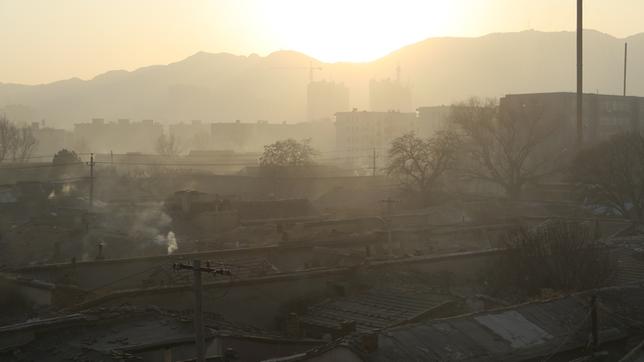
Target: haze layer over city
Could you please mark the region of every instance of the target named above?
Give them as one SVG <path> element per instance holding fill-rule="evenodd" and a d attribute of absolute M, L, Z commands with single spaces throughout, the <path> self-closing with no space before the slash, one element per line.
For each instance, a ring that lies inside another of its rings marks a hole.
<path fill-rule="evenodd" d="M 9 361 L 450 361 L 644 361 L 644 22 L 644 3 L 638 0 L 401 0 L 397 1 L 241 0 L 0 0 L 0 264 L 0 360 Z"/>

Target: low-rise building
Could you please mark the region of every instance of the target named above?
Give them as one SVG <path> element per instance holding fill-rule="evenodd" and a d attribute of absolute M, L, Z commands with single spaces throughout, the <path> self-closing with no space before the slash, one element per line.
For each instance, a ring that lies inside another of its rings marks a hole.
<path fill-rule="evenodd" d="M 336 112 L 346 111 L 350 110 L 349 95 L 349 89 L 342 83 L 322 81 L 310 82 L 307 88 L 307 112 L 309 121 L 331 120 L 333 116 Z"/>
<path fill-rule="evenodd" d="M 609 288 L 580 293 L 556 299 L 525 304 L 479 313 L 444 319 L 431 320 L 384 329 L 376 332 L 358 333 L 304 353 L 271 361 L 476 361 L 592 360 L 579 358 L 588 357 L 594 352 L 589 348 L 592 332 L 590 296 L 597 297 L 596 310 L 598 317 L 597 335 L 600 344 L 599 349 L 606 360 L 618 360 L 629 353 L 629 340 L 637 343 L 642 340 L 641 322 L 644 317 L 644 294 L 641 286 L 635 285 L 621 288 Z"/>
<path fill-rule="evenodd" d="M 168 127 L 169 135 L 175 138 L 182 148 L 190 151 L 195 150 L 205 150 L 210 148 L 212 139 L 211 136 L 211 128 L 209 124 L 204 123 L 200 120 L 193 120 L 188 123 L 181 122 L 169 125 Z"/>
<path fill-rule="evenodd" d="M 418 132 L 418 120 L 415 112 L 400 112 L 396 111 L 382 112 L 355 111 L 336 113 L 335 127 L 336 131 L 336 157 L 341 165 L 353 168 L 360 168 L 366 170 L 373 168 L 374 162 L 376 168 L 382 168 L 386 163 L 386 156 L 392 140 L 409 132 Z"/>
<path fill-rule="evenodd" d="M 333 147 L 335 135 L 334 130 L 333 123 L 329 121 L 324 121 L 293 123 L 271 123 L 267 121 L 260 121 L 253 123 L 238 121 L 234 122 L 219 122 L 211 124 L 211 130 L 212 144 L 215 149 L 223 149 L 232 150 L 236 152 L 262 152 L 265 146 L 281 140 L 290 139 L 300 140 L 310 139 L 311 146 L 317 150 L 323 152 L 328 150 Z"/>
<path fill-rule="evenodd" d="M 128 119 L 120 119 L 116 122 L 106 122 L 101 118 L 95 118 L 89 123 L 78 123 L 74 125 L 74 137 L 76 143 L 81 143 L 91 148 L 91 151 L 95 153 L 109 153 L 110 151 L 123 152 L 155 152 L 158 139 L 163 135 L 163 126 L 151 120 L 143 120 L 139 122 L 132 122 Z"/>
<path fill-rule="evenodd" d="M 589 143 L 599 142 L 621 132 L 640 132 L 644 130 L 644 97 L 610 95 L 602 94 L 584 94 L 582 111 L 584 140 Z M 574 142 L 576 135 L 576 93 L 568 92 L 557 92 L 555 93 L 510 94 L 501 98 L 499 105 L 501 114 L 512 112 L 522 109 L 526 109 L 536 117 L 541 118 L 544 123 L 556 122 L 560 124 L 561 128 L 555 137 L 561 137 L 561 142 Z"/>
<path fill-rule="evenodd" d="M 73 141 L 73 134 L 67 130 L 47 127 L 43 124 L 37 122 L 33 122 L 31 128 L 34 136 L 37 142 L 34 152 L 35 157 L 39 157 L 39 160 L 46 161 L 48 156 L 52 156 L 61 149 L 69 147 Z"/>
<path fill-rule="evenodd" d="M 94 361 L 120 361 L 132 359 L 150 361 L 183 361 L 194 360 L 196 353 L 193 319 L 193 313 L 171 312 L 154 306 L 140 307 L 122 306 L 87 310 L 79 313 L 40 319 L 0 327 L 0 359 L 4 361 L 69 361 L 73 360 Z M 202 320 L 204 327 L 204 340 L 206 356 L 209 361 L 252 361 L 304 351 L 323 342 L 314 340 L 294 340 L 238 323 L 231 323 L 214 314 L 205 313 Z"/>
<path fill-rule="evenodd" d="M 448 122 L 452 106 L 441 105 L 439 106 L 426 106 L 417 108 L 418 116 L 418 134 L 423 137 L 432 137 L 436 132 L 448 129 L 450 125 Z"/>

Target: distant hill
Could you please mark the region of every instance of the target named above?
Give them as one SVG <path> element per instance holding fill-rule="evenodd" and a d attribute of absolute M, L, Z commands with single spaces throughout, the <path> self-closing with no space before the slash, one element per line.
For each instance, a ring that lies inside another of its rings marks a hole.
<path fill-rule="evenodd" d="M 95 117 L 107 118 L 155 119 L 164 122 L 197 119 L 205 121 L 248 121 L 295 122 L 305 119 L 306 87 L 309 75 L 307 68 L 311 63 L 324 69 L 315 73 L 315 78 L 344 82 L 350 89 L 352 106 L 362 109 L 368 108 L 368 83 L 371 78 L 394 78 L 397 64 L 402 67 L 402 79 L 411 85 L 414 106 L 447 104 L 473 95 L 491 97 L 512 93 L 552 91 L 572 91 L 575 87 L 575 32 L 548 32 L 525 31 L 514 33 L 498 33 L 475 38 L 432 38 L 407 46 L 373 62 L 325 64 L 298 52 L 281 51 L 262 57 L 256 55 L 238 56 L 225 53 L 213 54 L 201 52 L 175 63 L 145 67 L 131 72 L 120 70 L 107 72 L 89 80 L 72 79 L 36 86 L 0 84 L 0 109 L 19 121 L 45 119 L 58 126 L 70 127 L 75 123 Z M 621 93 L 622 82 L 623 42 L 629 41 L 629 65 L 628 94 L 644 96 L 644 33 L 622 39 L 587 29 L 585 33 L 585 91 L 615 94 Z"/>

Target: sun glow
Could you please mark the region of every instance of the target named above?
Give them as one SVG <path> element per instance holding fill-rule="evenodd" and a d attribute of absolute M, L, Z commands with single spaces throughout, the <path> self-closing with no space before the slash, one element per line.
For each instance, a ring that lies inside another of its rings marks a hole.
<path fill-rule="evenodd" d="M 326 62 L 346 61 L 361 62 L 376 59 L 400 47 L 429 37 L 449 34 L 452 25 L 450 20 L 457 6 L 450 1 L 433 0 L 413 1 L 413 6 L 409 6 L 412 1 L 403 0 L 393 1 L 328 0 L 324 2 L 317 2 L 318 6 L 312 6 L 313 2 L 298 0 L 276 0 L 261 2 L 258 16 L 260 29 L 268 38 L 272 39 L 284 49 L 295 49 Z"/>

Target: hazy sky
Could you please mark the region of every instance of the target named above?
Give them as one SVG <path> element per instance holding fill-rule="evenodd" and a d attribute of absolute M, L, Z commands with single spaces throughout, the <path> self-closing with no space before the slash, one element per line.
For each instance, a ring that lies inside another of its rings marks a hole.
<path fill-rule="evenodd" d="M 132 70 L 145 65 L 163 64 L 180 60 L 199 51 L 265 55 L 273 51 L 283 49 L 297 50 L 325 61 L 365 61 L 379 57 L 404 45 L 435 36 L 478 36 L 493 32 L 519 31 L 527 29 L 546 30 L 574 30 L 576 0 L 251 0 L 0 0 L 0 81 L 32 84 L 76 77 L 87 79 L 106 71 L 116 69 Z M 585 0 L 585 27 L 623 37 L 644 31 L 644 23 L 640 20 L 644 10 L 644 0 Z"/>

